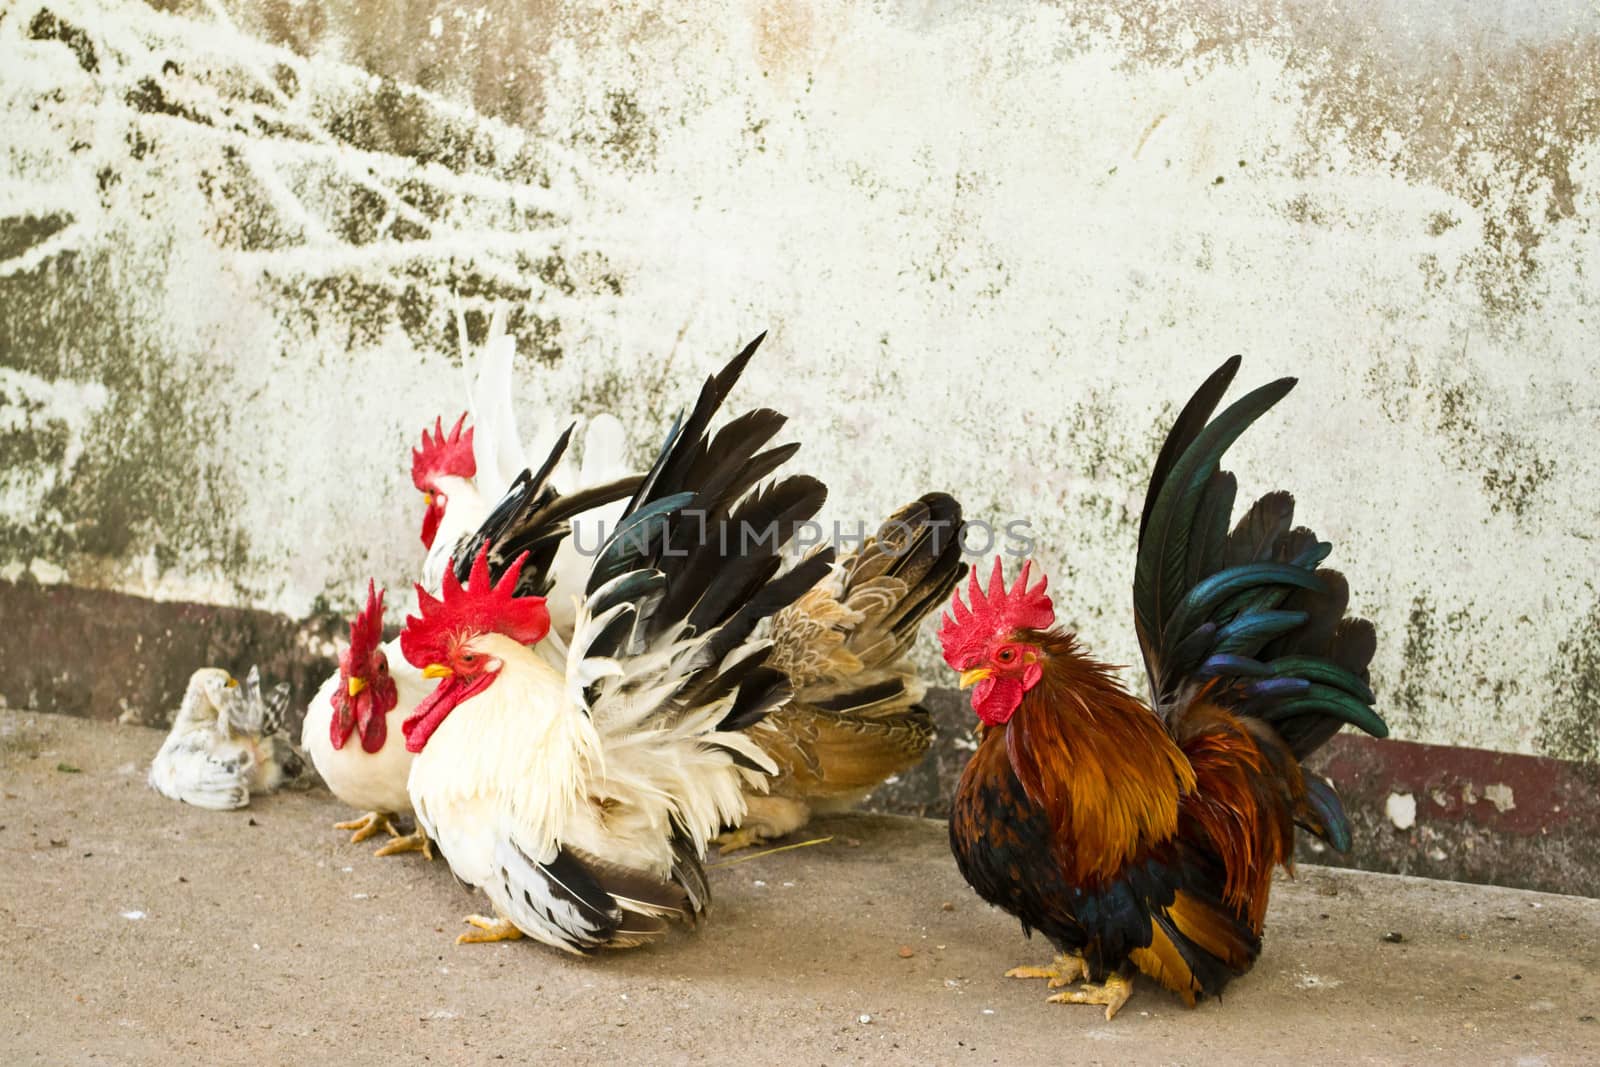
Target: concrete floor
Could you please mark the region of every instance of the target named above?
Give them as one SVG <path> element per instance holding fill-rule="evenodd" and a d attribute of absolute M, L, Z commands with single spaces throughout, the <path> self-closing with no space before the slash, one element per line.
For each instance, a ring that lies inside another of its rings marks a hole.
<path fill-rule="evenodd" d="M 600 1063 L 1178 1063 L 1277 1062 L 1577 1064 L 1600 1061 L 1600 901 L 1307 867 L 1275 892 L 1262 961 L 1222 999 L 1191 1012 L 1148 983 L 1112 1024 L 1094 1007 L 1046 1005 L 1042 984 L 1003 979 L 1005 967 L 1047 958 L 1046 946 L 1024 940 L 1013 920 L 982 905 L 958 877 L 939 823 L 884 817 L 841 817 L 813 827 L 833 841 L 712 870 L 717 902 L 709 923 L 654 948 L 574 961 L 530 943 L 456 947 L 460 917 L 481 905 L 438 864 L 413 856 L 377 860 L 328 826 L 349 813 L 324 791 L 261 798 L 246 812 L 215 814 L 166 801 L 143 784 L 157 731 L 0 710 L 0 1019 L 0 1064 L 525 1062 Z"/>

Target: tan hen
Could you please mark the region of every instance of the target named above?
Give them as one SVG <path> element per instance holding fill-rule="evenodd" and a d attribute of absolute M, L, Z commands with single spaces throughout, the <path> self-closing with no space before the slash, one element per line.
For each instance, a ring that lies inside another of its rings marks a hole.
<path fill-rule="evenodd" d="M 720 837 L 724 853 L 795 832 L 815 815 L 851 809 L 885 780 L 915 765 L 931 747 L 935 732 L 929 712 L 920 704 L 925 688 L 907 658 L 923 618 L 944 601 L 966 570 L 960 559 L 961 506 L 947 494 L 931 493 L 897 511 L 855 554 L 840 562 L 826 578 L 773 618 L 771 666 L 785 673 L 796 694 L 792 702 L 771 714 L 747 731 L 780 769 L 766 793 L 747 788 L 748 813 L 740 827 Z"/>

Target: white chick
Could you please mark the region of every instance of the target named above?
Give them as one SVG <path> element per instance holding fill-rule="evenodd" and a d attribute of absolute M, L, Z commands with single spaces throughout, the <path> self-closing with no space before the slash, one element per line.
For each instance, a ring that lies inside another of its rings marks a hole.
<path fill-rule="evenodd" d="M 148 783 L 164 796 L 210 810 L 233 810 L 247 806 L 251 795 L 265 793 L 302 778 L 306 762 L 281 731 L 281 715 L 288 698 L 288 685 L 280 684 L 269 697 L 262 698 L 258 671 L 253 667 L 242 690 L 231 674 L 218 668 L 201 668 L 192 675 L 171 730 L 152 763 Z"/>

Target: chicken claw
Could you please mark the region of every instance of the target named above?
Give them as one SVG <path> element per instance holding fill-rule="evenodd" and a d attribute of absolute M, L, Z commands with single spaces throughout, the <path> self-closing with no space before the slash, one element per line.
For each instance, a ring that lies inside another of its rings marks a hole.
<path fill-rule="evenodd" d="M 1046 999 L 1050 1003 L 1075 1003 L 1105 1005 L 1105 1018 L 1110 1021 L 1131 996 L 1133 986 L 1130 978 L 1115 974 L 1110 976 L 1102 984 L 1085 983 L 1077 989 L 1058 993 Z"/>
<path fill-rule="evenodd" d="M 1088 974 L 1087 966 L 1082 957 L 1070 954 L 1059 954 L 1052 963 L 1044 967 L 1018 966 L 1005 972 L 1005 977 L 1025 979 L 1048 979 L 1048 989 L 1059 989 L 1081 978 L 1087 978 Z"/>
<path fill-rule="evenodd" d="M 425 832 L 420 828 L 409 834 L 395 837 L 374 852 L 374 856 L 382 857 L 410 852 L 420 852 L 430 861 L 434 858 L 431 843 Z"/>
<path fill-rule="evenodd" d="M 372 811 L 357 819 L 334 824 L 335 829 L 355 831 L 351 838 L 352 844 L 361 842 L 382 832 L 386 832 L 392 837 L 399 837 L 399 832 L 393 825 L 389 813 Z"/>
<path fill-rule="evenodd" d="M 487 943 L 520 939 L 524 937 L 523 932 L 508 920 L 491 918 L 479 915 L 471 915 L 464 918 L 465 922 L 477 928 L 479 932 L 471 932 L 460 934 L 456 940 L 456 944 Z"/>
<path fill-rule="evenodd" d="M 719 849 L 719 855 L 725 856 L 731 853 L 749 848 L 764 842 L 768 839 L 755 829 L 743 827 L 723 834 L 714 839 Z"/>

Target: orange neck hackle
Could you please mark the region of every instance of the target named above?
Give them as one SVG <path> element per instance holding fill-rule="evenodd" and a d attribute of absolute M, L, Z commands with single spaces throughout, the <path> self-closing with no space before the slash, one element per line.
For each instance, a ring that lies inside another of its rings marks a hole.
<path fill-rule="evenodd" d="M 1111 878 L 1143 849 L 1177 834 L 1180 798 L 1195 788 L 1193 769 L 1154 713 L 1120 684 L 1108 666 L 1081 653 L 1074 636 L 1053 631 L 1034 635 L 1045 657 L 1040 680 L 1025 696 L 1003 732 L 1010 765 L 1029 798 L 1049 815 L 1069 875 L 1077 884 L 1092 884 Z"/>

